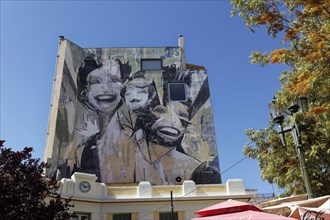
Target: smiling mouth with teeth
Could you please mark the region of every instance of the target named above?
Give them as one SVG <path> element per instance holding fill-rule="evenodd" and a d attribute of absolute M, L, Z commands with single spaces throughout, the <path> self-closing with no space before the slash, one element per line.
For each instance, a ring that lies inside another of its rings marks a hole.
<path fill-rule="evenodd" d="M 104 94 L 106 95 L 98 95 L 94 98 L 96 99 L 98 103 L 113 103 L 111 102 L 115 101 L 116 97 L 115 95 L 108 95 Z"/>
<path fill-rule="evenodd" d="M 169 140 L 177 140 L 182 134 L 182 132 L 181 132 L 177 129 L 173 127 L 165 126 L 161 126 L 156 129 L 158 135 Z"/>

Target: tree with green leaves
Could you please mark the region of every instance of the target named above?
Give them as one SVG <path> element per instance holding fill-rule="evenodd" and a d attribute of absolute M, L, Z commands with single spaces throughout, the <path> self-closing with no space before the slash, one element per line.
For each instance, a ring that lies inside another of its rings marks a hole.
<path fill-rule="evenodd" d="M 9 148 L 4 147 L 4 141 L 0 139 L 0 219 L 10 220 L 15 219 L 53 220 L 53 219 L 60 220 L 68 219 L 72 216 L 69 211 L 69 208 L 73 206 L 68 199 L 63 199 L 57 191 L 59 184 L 54 180 L 46 179 L 43 175 L 43 169 L 46 165 L 38 159 L 33 159 L 31 153 L 33 148 L 26 147 L 21 151 L 16 152 Z"/>
<path fill-rule="evenodd" d="M 233 5 L 232 16 L 238 15 L 242 17 L 247 27 L 253 32 L 259 27 L 264 28 L 271 37 L 281 40 L 286 46 L 267 53 L 255 52 L 251 54 L 251 62 L 262 65 L 273 64 L 283 64 L 288 66 L 289 70 L 281 73 L 279 79 L 282 84 L 281 90 L 276 92 L 277 106 L 288 107 L 296 99 L 303 96 L 308 98 L 310 110 L 306 113 L 298 113 L 284 121 L 284 125 L 290 123 L 297 123 L 301 129 L 303 146 L 305 159 L 311 181 L 312 189 L 315 196 L 330 194 L 330 83 L 330 1 L 322 0 L 230 0 Z M 270 119 L 268 128 L 259 130 L 249 129 L 245 132 L 251 143 L 246 145 L 243 152 L 249 157 L 258 160 L 261 171 L 261 178 L 277 185 L 285 190 L 284 195 L 300 194 L 306 192 L 292 137 L 287 135 L 287 146 L 283 147 L 273 123 Z"/>

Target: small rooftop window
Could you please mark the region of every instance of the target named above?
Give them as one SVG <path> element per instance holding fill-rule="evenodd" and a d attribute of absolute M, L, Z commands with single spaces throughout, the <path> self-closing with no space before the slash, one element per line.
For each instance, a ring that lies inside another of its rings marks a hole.
<path fill-rule="evenodd" d="M 141 70 L 147 71 L 150 70 L 162 70 L 162 59 L 141 59 Z"/>

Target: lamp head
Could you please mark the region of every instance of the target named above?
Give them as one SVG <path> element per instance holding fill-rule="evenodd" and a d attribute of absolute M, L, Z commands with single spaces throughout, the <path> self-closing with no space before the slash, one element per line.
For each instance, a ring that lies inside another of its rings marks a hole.
<path fill-rule="evenodd" d="M 284 119 L 283 109 L 281 108 L 276 107 L 275 102 L 276 104 L 275 98 L 275 96 L 273 100 L 270 104 L 269 102 L 268 108 L 269 106 L 270 115 L 274 122 L 278 124 L 282 124 L 282 123 Z"/>
<path fill-rule="evenodd" d="M 291 106 L 288 107 L 289 112 L 290 110 L 291 115 L 292 115 L 299 111 L 300 108 L 301 110 L 301 112 L 306 113 L 308 110 L 308 102 L 306 97 L 300 97 L 296 99 L 292 102 L 291 101 Z"/>
<path fill-rule="evenodd" d="M 291 115 L 296 114 L 294 113 L 298 112 L 299 108 L 300 108 L 298 104 L 294 102 L 288 107 L 288 111 L 289 110 Z"/>
<path fill-rule="evenodd" d="M 309 112 L 308 111 L 308 102 L 307 97 L 299 97 L 298 100 L 298 104 L 300 107 L 303 113 Z"/>

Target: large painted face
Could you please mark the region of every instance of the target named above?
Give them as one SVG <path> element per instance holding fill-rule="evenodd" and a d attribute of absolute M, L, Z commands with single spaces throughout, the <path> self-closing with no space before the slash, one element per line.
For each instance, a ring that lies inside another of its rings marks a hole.
<path fill-rule="evenodd" d="M 189 122 L 189 115 L 185 105 L 179 102 L 171 102 L 166 107 L 161 105 L 156 106 L 152 111 L 156 118 L 156 120 L 151 127 L 152 130 L 155 131 L 158 136 L 162 138 L 169 143 L 178 141 L 184 135 L 186 126 Z"/>
<path fill-rule="evenodd" d="M 99 111 L 106 113 L 111 113 L 115 110 L 118 105 L 120 101 L 120 92 L 122 85 L 119 66 L 113 65 L 107 65 L 94 70 L 87 76 L 87 85 L 88 95 L 87 93 L 89 103 L 95 108 Z"/>
<path fill-rule="evenodd" d="M 147 81 L 145 79 L 141 78 L 137 78 L 130 81 L 127 86 L 125 94 L 125 101 L 128 107 L 134 111 L 134 110 L 145 109 L 147 106 L 149 98 L 148 85 Z"/>

